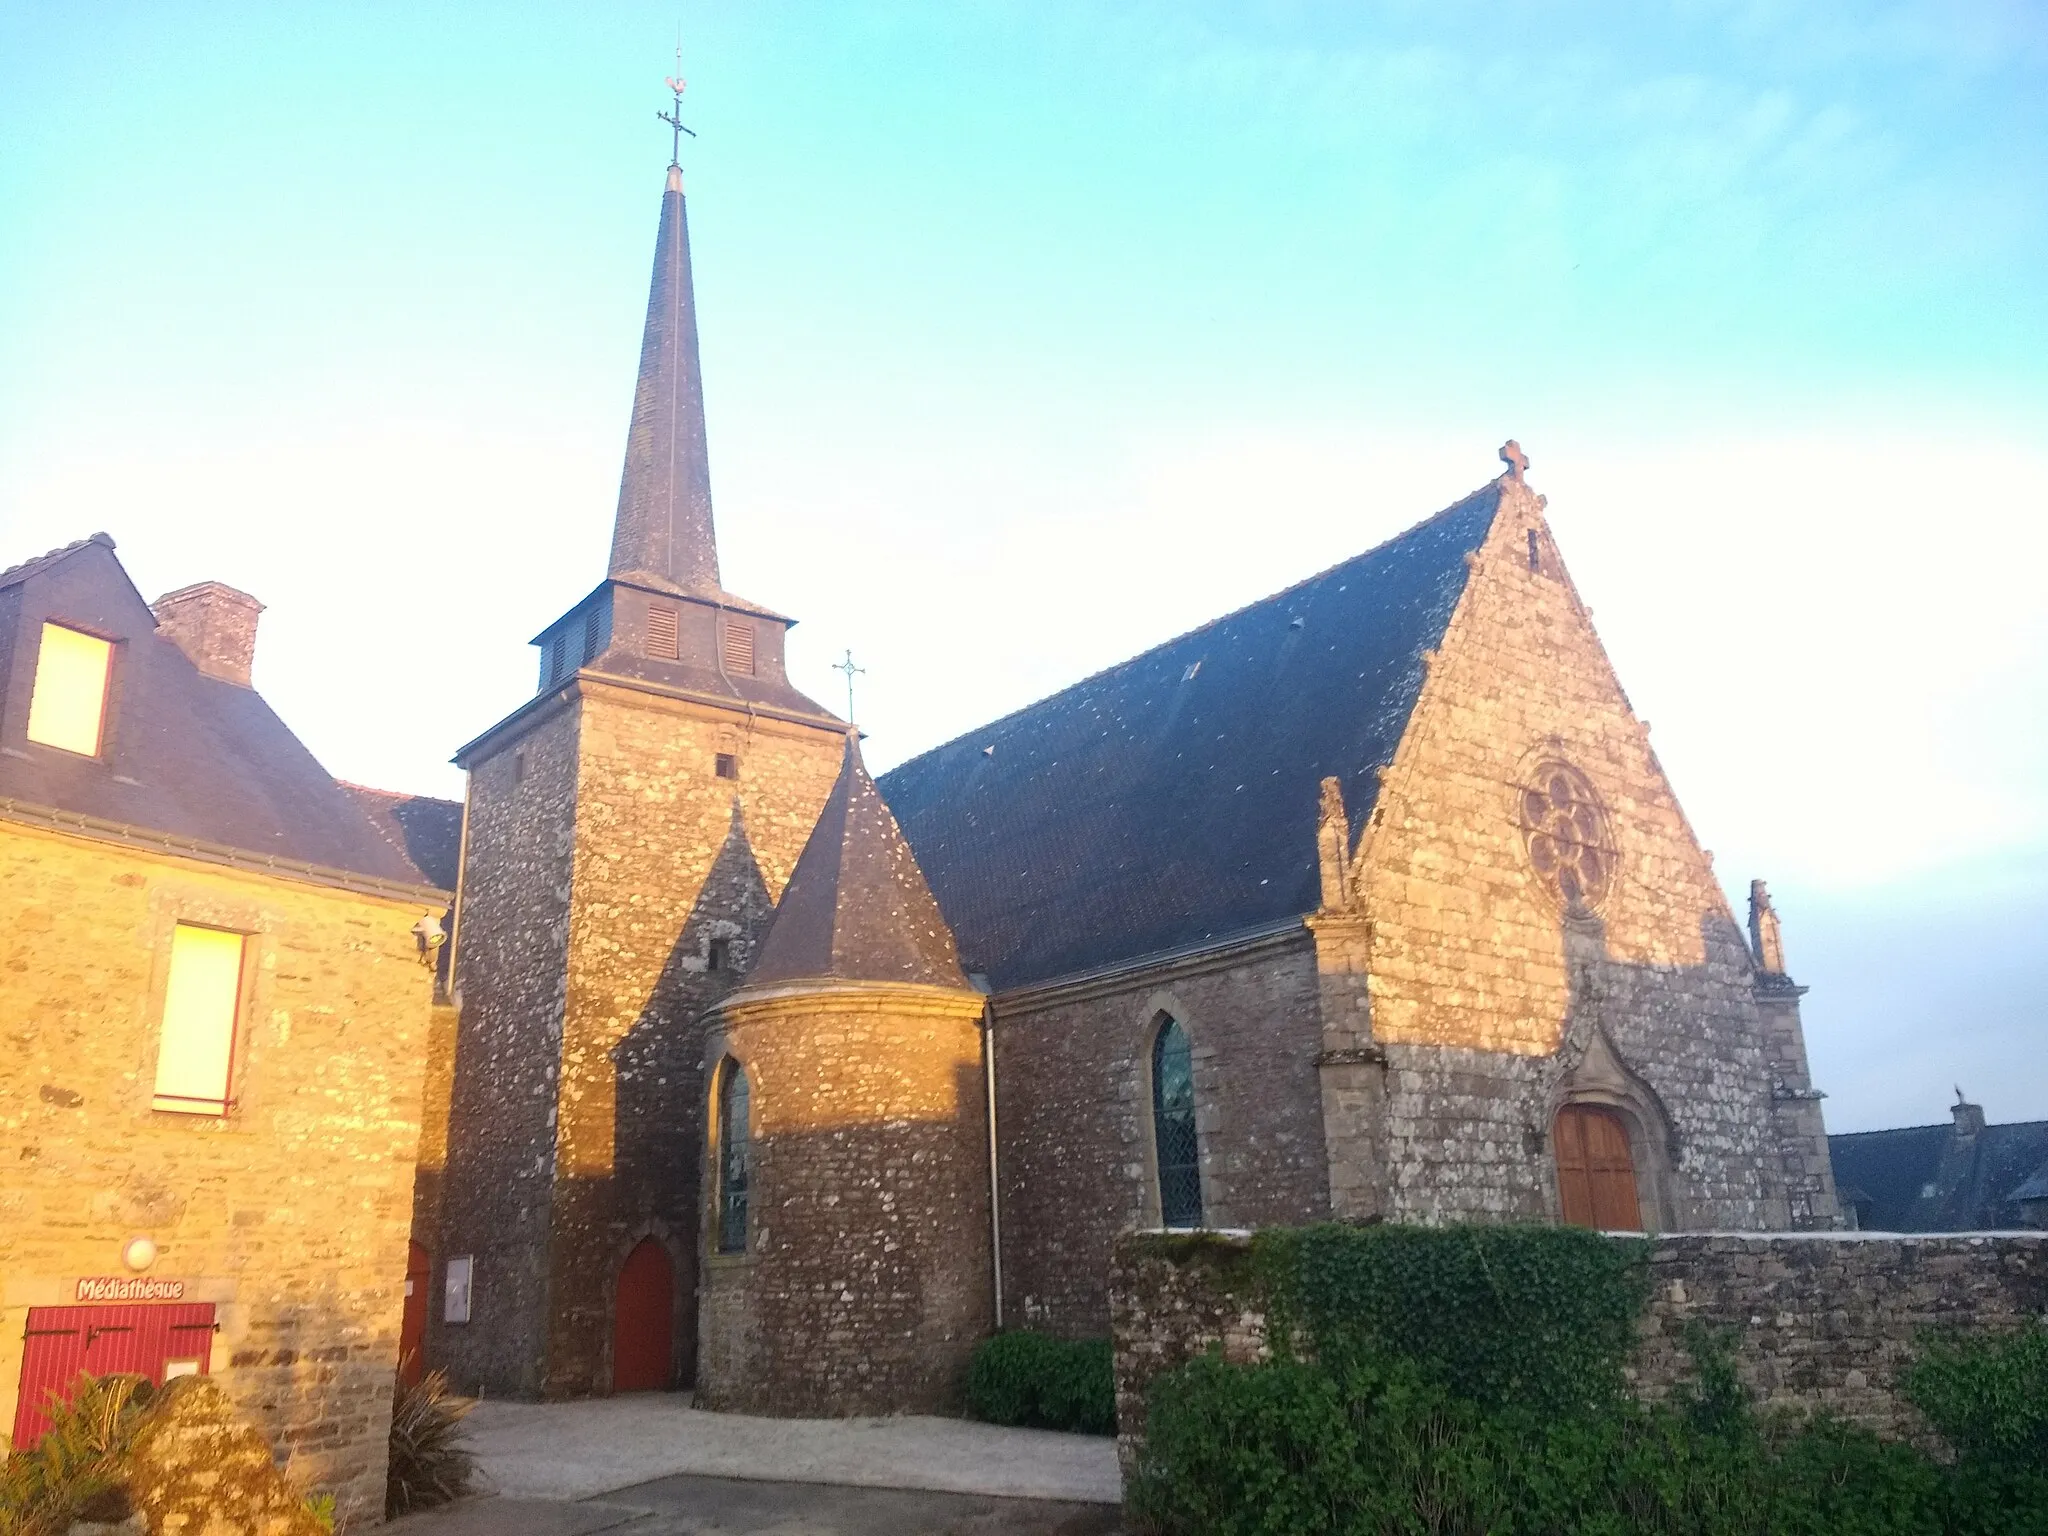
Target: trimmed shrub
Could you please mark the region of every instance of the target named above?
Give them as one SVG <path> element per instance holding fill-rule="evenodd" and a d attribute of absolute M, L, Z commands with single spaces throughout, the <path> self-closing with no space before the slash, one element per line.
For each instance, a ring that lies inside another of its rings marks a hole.
<path fill-rule="evenodd" d="M 967 1395 L 970 1414 L 988 1422 L 1093 1434 L 1114 1434 L 1116 1424 L 1111 1344 L 1105 1339 L 1069 1341 L 1020 1329 L 996 1334 L 978 1347 L 971 1362 Z"/>

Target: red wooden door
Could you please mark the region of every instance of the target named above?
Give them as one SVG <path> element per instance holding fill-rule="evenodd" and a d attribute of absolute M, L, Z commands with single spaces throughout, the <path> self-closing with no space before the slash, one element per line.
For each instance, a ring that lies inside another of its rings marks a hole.
<path fill-rule="evenodd" d="M 1563 1221 L 1604 1231 L 1641 1230 L 1643 1221 L 1626 1124 L 1616 1112 L 1590 1105 L 1568 1105 L 1560 1112 L 1553 1132 Z"/>
<path fill-rule="evenodd" d="M 408 1385 L 417 1384 L 424 1372 L 424 1345 L 431 1266 L 428 1251 L 416 1242 L 409 1242 L 400 1337 L 398 1373 L 400 1381 Z"/>
<path fill-rule="evenodd" d="M 671 1386 L 673 1369 L 673 1271 L 667 1252 L 652 1238 L 642 1240 L 629 1255 L 620 1272 L 617 1285 L 613 1350 L 613 1391 L 618 1392 L 665 1390 Z"/>
<path fill-rule="evenodd" d="M 26 1450 L 50 1427 L 45 1409 L 52 1393 L 68 1398 L 79 1374 L 135 1373 L 161 1384 L 169 1374 L 209 1374 L 215 1311 L 213 1304 L 132 1304 L 29 1309 L 13 1446 Z"/>

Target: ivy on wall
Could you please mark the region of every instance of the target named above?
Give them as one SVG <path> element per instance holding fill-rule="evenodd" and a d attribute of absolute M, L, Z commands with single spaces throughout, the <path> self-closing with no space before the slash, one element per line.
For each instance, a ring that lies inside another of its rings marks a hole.
<path fill-rule="evenodd" d="M 1551 1226 L 1357 1227 L 1327 1225 L 1263 1231 L 1253 1241 L 1253 1271 L 1268 1300 L 1277 1346 L 1296 1351 L 1303 1345 L 1338 1378 L 1371 1362 L 1403 1357 L 1455 1395 L 1485 1406 L 1522 1404 L 1547 1412 L 1570 1411 L 1618 1393 L 1639 1315 L 1649 1295 L 1649 1242 L 1608 1238 L 1587 1230 Z"/>
<path fill-rule="evenodd" d="M 1290 1536 L 1410 1533 L 1775 1536 L 2048 1536 L 2048 1326 L 1977 1339 L 1926 1339 L 1901 1385 L 1957 1454 L 1948 1463 L 1829 1416 L 1757 1411 L 1737 1378 L 1730 1342 L 1697 1325 L 1686 1333 L 1698 1376 L 1668 1403 L 1647 1407 L 1629 1394 L 1623 1371 L 1649 1291 L 1649 1245 L 1567 1228 L 1322 1226 L 1260 1233 L 1249 1246 L 1198 1235 L 1141 1239 L 1152 1255 L 1208 1271 L 1205 1289 L 1267 1316 L 1272 1358 L 1257 1365 L 1229 1364 L 1214 1350 L 1151 1382 L 1144 1442 L 1129 1490 L 1129 1527 L 1143 1536 Z"/>

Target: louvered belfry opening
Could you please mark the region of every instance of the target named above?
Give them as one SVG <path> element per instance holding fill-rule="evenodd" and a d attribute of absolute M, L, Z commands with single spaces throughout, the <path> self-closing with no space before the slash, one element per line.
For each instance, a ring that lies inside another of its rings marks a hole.
<path fill-rule="evenodd" d="M 728 619 L 723 627 L 722 642 L 723 665 L 726 672 L 747 675 L 755 673 L 755 630 L 751 623 Z"/>
<path fill-rule="evenodd" d="M 1196 1228 L 1202 1226 L 1203 1210 L 1195 1116 L 1191 1047 L 1187 1034 L 1177 1021 L 1167 1018 L 1162 1023 L 1154 1042 L 1152 1066 L 1153 1116 L 1162 1226 L 1169 1228 Z"/>
<path fill-rule="evenodd" d="M 1627 1124 L 1617 1112 L 1596 1105 L 1568 1105 L 1558 1114 L 1554 1134 L 1562 1221 L 1603 1231 L 1641 1231 L 1643 1224 Z"/>
<path fill-rule="evenodd" d="M 646 650 L 649 658 L 672 661 L 679 659 L 679 612 L 675 607 L 655 603 L 649 610 L 646 627 Z"/>

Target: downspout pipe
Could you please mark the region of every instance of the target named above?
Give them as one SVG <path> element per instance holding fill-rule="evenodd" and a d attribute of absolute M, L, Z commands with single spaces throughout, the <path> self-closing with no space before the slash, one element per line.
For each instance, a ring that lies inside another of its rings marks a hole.
<path fill-rule="evenodd" d="M 997 1119 L 997 1085 L 995 1011 L 989 980 L 985 973 L 969 972 L 969 982 L 984 996 L 982 1024 L 988 1146 L 988 1175 L 990 1202 L 993 1308 L 994 1327 L 998 1332 L 1004 1328 L 1004 1297 Z"/>

